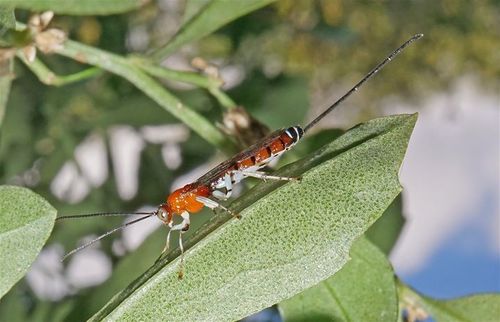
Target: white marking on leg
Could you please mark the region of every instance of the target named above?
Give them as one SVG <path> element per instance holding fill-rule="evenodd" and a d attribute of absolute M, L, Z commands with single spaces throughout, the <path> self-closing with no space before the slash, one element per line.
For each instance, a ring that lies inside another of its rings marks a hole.
<path fill-rule="evenodd" d="M 219 203 L 211 199 L 205 197 L 199 196 L 198 197 L 197 195 L 196 200 L 201 203 L 205 206 L 211 209 L 215 209 L 219 207 L 222 207 Z"/>
<path fill-rule="evenodd" d="M 232 188 L 233 188 L 231 175 L 227 172 L 222 179 L 218 180 L 222 182 L 218 182 L 215 186 L 215 190 L 212 193 L 213 196 L 220 200 L 226 200 L 230 198 L 232 194 Z M 225 189 L 226 192 L 223 192 L 216 189 Z"/>
<path fill-rule="evenodd" d="M 167 234 L 166 243 L 163 250 L 162 249 L 162 254 L 168 251 L 168 250 L 170 246 L 170 239 L 171 231 L 172 231 L 170 228 Z"/>
<path fill-rule="evenodd" d="M 236 170 L 230 172 L 232 173 L 230 174 L 233 182 L 236 184 L 242 181 L 245 177 L 240 171 Z M 249 167 L 251 168 L 258 169 L 258 166 L 252 166 L 254 167 Z"/>
<path fill-rule="evenodd" d="M 186 230 L 189 228 L 190 222 L 190 217 L 188 212 L 184 211 L 181 215 L 183 219 L 181 223 L 174 225 L 173 226 L 173 221 L 169 222 L 168 225 L 170 229 L 167 235 L 167 238 L 165 246 L 162 252 L 162 253 L 166 252 L 169 248 L 170 244 L 170 236 L 172 231 L 180 230 L 181 232 Z"/>
<path fill-rule="evenodd" d="M 212 193 L 212 195 L 216 198 L 220 200 L 227 200 L 226 195 L 227 194 L 223 192 L 218 190 L 214 190 Z"/>
<path fill-rule="evenodd" d="M 253 177 L 258 179 L 265 180 L 264 181 L 268 179 L 273 180 L 292 181 L 299 180 L 299 178 L 295 177 L 287 177 L 270 175 L 264 172 L 260 171 L 259 171 L 258 171 L 236 170 L 241 172 L 244 176 L 249 177 Z"/>
<path fill-rule="evenodd" d="M 229 199 L 232 193 L 232 176 L 228 173 L 226 173 L 224 177 L 225 186 L 226 190 L 226 198 Z"/>
<path fill-rule="evenodd" d="M 216 201 L 209 198 L 204 197 L 200 196 L 197 196 L 196 199 L 199 202 L 203 204 L 207 207 L 211 209 L 214 209 L 219 208 L 227 212 L 233 216 L 239 218 L 239 215 L 230 210 L 222 205 Z"/>
<path fill-rule="evenodd" d="M 184 259 L 184 249 L 183 245 L 182 236 L 184 232 L 184 231 L 181 230 L 179 234 L 179 247 L 181 252 L 180 259 L 180 269 L 182 272 L 182 268 Z"/>

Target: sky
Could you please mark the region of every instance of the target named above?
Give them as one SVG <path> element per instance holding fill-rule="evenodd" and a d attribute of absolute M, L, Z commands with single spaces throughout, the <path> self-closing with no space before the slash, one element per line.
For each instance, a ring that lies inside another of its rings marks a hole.
<path fill-rule="evenodd" d="M 500 291 L 500 223 L 499 219 L 500 145 L 499 125 L 500 121 L 500 98 L 484 91 L 470 78 L 463 78 L 456 83 L 449 92 L 432 95 L 423 104 L 400 174 L 400 179 L 404 188 L 404 210 L 407 220 L 403 233 L 390 257 L 396 271 L 405 281 L 426 294 L 442 298 L 456 297 L 478 292 Z M 410 111 L 413 107 L 401 105 L 395 108 L 400 111 Z"/>

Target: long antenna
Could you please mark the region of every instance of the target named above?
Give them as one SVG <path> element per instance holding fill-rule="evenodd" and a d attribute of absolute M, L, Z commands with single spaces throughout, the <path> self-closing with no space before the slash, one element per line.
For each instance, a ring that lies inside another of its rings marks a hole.
<path fill-rule="evenodd" d="M 413 42 L 423 37 L 423 34 L 416 34 L 408 40 L 395 50 L 380 63 L 374 68 L 360 81 L 344 95 L 308 124 L 303 128 L 303 131 L 306 132 L 327 115 L 333 110 L 354 92 L 358 90 L 363 84 L 378 72 L 389 62 L 393 59 L 402 51 Z"/>
<path fill-rule="evenodd" d="M 57 217 L 56 220 L 72 219 L 85 218 L 91 217 L 106 216 L 118 216 L 139 215 L 148 215 L 154 213 L 152 212 L 137 212 L 133 213 L 129 212 L 101 212 L 97 213 L 85 214 L 72 215 L 68 215 Z"/>
<path fill-rule="evenodd" d="M 64 256 L 61 261 L 63 261 L 68 257 L 81 250 L 82 250 L 98 241 L 115 232 L 122 229 L 148 218 L 149 218 L 157 213 L 155 212 L 151 212 L 145 216 L 126 223 L 111 230 L 88 242 L 74 249 L 65 255 Z"/>

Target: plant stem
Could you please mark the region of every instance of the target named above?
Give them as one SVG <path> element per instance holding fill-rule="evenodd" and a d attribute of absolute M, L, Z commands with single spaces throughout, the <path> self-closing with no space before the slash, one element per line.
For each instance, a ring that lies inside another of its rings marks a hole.
<path fill-rule="evenodd" d="M 199 74 L 194 72 L 173 70 L 162 66 L 151 63 L 149 60 L 143 58 L 137 57 L 132 57 L 128 59 L 133 64 L 152 76 L 153 76 L 170 80 L 182 82 L 199 86 L 199 87 L 208 88 L 212 86 L 220 86 L 220 81 L 216 79 L 212 78 L 205 77 Z"/>
<path fill-rule="evenodd" d="M 69 75 L 63 75 L 65 76 L 58 75 L 51 71 L 41 60 L 37 58 L 31 63 L 27 61 L 22 53 L 18 53 L 17 56 L 39 79 L 43 83 L 47 85 L 51 85 L 59 87 L 72 83 L 80 81 L 94 77 L 103 73 L 103 72 L 100 68 L 94 67 L 88 68 L 82 71 Z"/>
<path fill-rule="evenodd" d="M 237 106 L 235 102 L 225 93 L 219 88 L 221 87 L 214 87 L 214 86 L 208 88 L 209 92 L 218 100 L 220 104 L 228 110 L 234 109 Z"/>
<path fill-rule="evenodd" d="M 156 65 L 143 58 L 134 57 L 129 59 L 132 63 L 150 75 L 153 76 L 169 80 L 182 82 L 199 86 L 200 87 L 205 88 L 218 100 L 220 105 L 229 110 L 235 108 L 236 104 L 228 95 L 223 92 L 220 88 L 223 83 L 220 79 L 213 77 L 200 75 L 199 73 L 184 71 L 177 71 L 161 66 Z"/>
<path fill-rule="evenodd" d="M 129 81 L 169 112 L 184 123 L 203 138 L 223 151 L 227 153 L 234 153 L 235 149 L 234 144 L 225 137 L 218 129 L 202 116 L 188 107 L 151 77 L 138 68 L 127 59 L 123 57 L 92 47 L 74 41 L 66 40 L 61 48 L 56 48 L 55 52 L 61 55 L 69 57 L 83 63 L 93 65 L 123 77 Z"/>

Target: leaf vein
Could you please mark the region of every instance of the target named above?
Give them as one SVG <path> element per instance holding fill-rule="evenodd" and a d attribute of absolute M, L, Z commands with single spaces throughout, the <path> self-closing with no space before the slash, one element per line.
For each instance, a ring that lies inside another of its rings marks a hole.
<path fill-rule="evenodd" d="M 347 312 L 347 311 L 342 304 L 340 300 L 336 294 L 333 288 L 326 282 L 324 283 L 325 287 L 333 299 L 337 304 L 341 311 L 341 312 L 344 316 L 345 320 L 350 322 L 352 320 Z"/>

